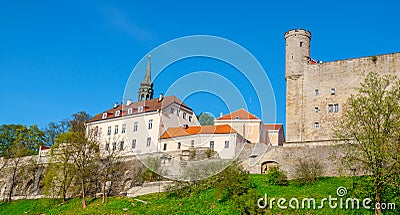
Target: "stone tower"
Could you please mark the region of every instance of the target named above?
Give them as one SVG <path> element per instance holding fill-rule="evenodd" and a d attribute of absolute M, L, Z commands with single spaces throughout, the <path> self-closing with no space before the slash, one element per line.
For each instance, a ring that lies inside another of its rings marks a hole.
<path fill-rule="evenodd" d="M 151 80 L 151 67 L 150 60 L 151 56 L 149 54 L 148 56 L 148 62 L 145 76 L 142 82 L 138 92 L 138 101 L 146 100 L 150 100 L 153 99 L 153 95 L 154 93 L 153 88 L 153 84 Z"/>
<path fill-rule="evenodd" d="M 286 69 L 285 73 L 286 87 L 286 131 L 287 133 L 286 142 L 298 142 L 303 141 L 302 134 L 304 131 L 303 95 L 304 73 L 310 60 L 310 48 L 311 34 L 309 31 L 301 29 L 294 29 L 285 33 L 286 49 Z"/>

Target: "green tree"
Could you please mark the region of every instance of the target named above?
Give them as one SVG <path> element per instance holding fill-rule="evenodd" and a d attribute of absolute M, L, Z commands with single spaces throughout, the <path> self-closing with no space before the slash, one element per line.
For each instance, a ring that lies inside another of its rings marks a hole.
<path fill-rule="evenodd" d="M 207 113 L 201 113 L 198 117 L 198 118 L 200 125 L 204 126 L 205 125 L 213 125 L 214 123 L 214 118 L 211 114 Z"/>
<path fill-rule="evenodd" d="M 345 145 L 348 150 L 345 159 L 351 163 L 360 165 L 362 169 L 367 171 L 373 179 L 374 193 L 375 204 L 381 202 L 386 187 L 393 185 L 399 176 L 400 166 L 400 147 L 399 143 L 400 137 L 400 83 L 398 77 L 388 76 L 381 76 L 374 72 L 370 72 L 359 89 L 357 94 L 351 96 L 346 103 L 346 110 L 337 130 L 335 132 L 337 138 L 345 142 Z M 381 208 L 375 208 L 375 214 L 381 214 Z"/>
<path fill-rule="evenodd" d="M 30 166 L 32 157 L 25 157 L 32 155 L 37 154 L 39 147 L 44 144 L 44 132 L 39 129 L 36 125 L 30 126 L 29 128 L 23 125 L 4 125 L 0 126 L 0 144 L 1 142 L 0 151 L 1 155 L 3 158 L 3 164 L 1 168 L 7 168 L 8 171 L 11 177 L 10 180 L 8 196 L 8 201 L 11 202 L 11 201 L 15 187 L 19 180 L 26 176 L 26 171 Z"/>
<path fill-rule="evenodd" d="M 70 127 L 70 121 L 68 120 L 61 120 L 63 121 L 55 122 L 51 122 L 44 128 L 46 145 L 49 147 L 50 147 L 55 144 L 57 136 L 68 131 Z"/>
<path fill-rule="evenodd" d="M 85 133 L 86 129 L 85 123 L 92 117 L 87 113 L 83 111 L 80 112 L 76 113 L 72 115 L 72 119 L 69 121 L 70 127 L 70 129 L 69 130 L 73 132 L 81 132 Z"/>

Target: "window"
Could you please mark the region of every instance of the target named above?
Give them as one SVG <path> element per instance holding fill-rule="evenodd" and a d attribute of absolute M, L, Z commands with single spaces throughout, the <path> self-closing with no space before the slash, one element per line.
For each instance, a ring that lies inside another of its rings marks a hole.
<path fill-rule="evenodd" d="M 181 149 L 181 142 L 178 142 L 178 144 L 177 149 Z"/>
<path fill-rule="evenodd" d="M 124 141 L 121 141 L 120 144 L 120 151 L 123 151 L 124 149 Z"/>
<path fill-rule="evenodd" d="M 225 141 L 225 146 L 223 147 L 228 148 L 229 148 L 229 141 Z"/>
<path fill-rule="evenodd" d="M 167 150 L 167 143 L 164 143 L 163 148 L 164 151 Z"/>
<path fill-rule="evenodd" d="M 118 134 L 118 125 L 115 125 L 115 129 L 114 134 Z"/>
<path fill-rule="evenodd" d="M 174 108 L 171 108 L 170 111 L 171 114 L 175 113 L 174 112 Z"/>
<path fill-rule="evenodd" d="M 328 112 L 331 113 L 332 113 L 334 109 L 333 106 L 334 108 L 333 104 L 328 104 Z"/>
<path fill-rule="evenodd" d="M 115 114 L 117 116 L 115 117 L 120 116 L 120 110 L 117 110 Z"/>
<path fill-rule="evenodd" d="M 214 141 L 210 141 L 210 149 L 213 150 L 214 150 Z"/>
<path fill-rule="evenodd" d="M 192 116 L 189 116 L 188 120 L 190 121 L 188 122 L 192 122 Z"/>
<path fill-rule="evenodd" d="M 109 151 L 110 145 L 109 143 L 106 143 L 105 148 L 106 151 Z"/>
<path fill-rule="evenodd" d="M 140 106 L 138 109 L 138 113 L 144 112 L 143 111 L 143 106 Z"/>
<path fill-rule="evenodd" d="M 331 95 L 335 95 L 336 93 L 336 88 L 331 88 Z"/>
<path fill-rule="evenodd" d="M 148 129 L 152 129 L 153 121 L 151 118 L 148 122 Z"/>
<path fill-rule="evenodd" d="M 177 116 L 179 116 L 179 112 L 181 111 L 177 110 L 176 113 Z"/>
<path fill-rule="evenodd" d="M 318 113 L 319 111 L 319 107 L 317 105 L 315 108 L 315 113 Z"/>
<path fill-rule="evenodd" d="M 133 139 L 132 142 L 132 149 L 135 149 L 136 147 L 136 139 Z"/>
<path fill-rule="evenodd" d="M 132 114 L 132 108 L 129 108 L 128 110 L 128 114 Z"/>
<path fill-rule="evenodd" d="M 314 128 L 316 129 L 320 128 L 320 126 L 319 122 L 314 122 Z"/>
<path fill-rule="evenodd" d="M 191 147 L 194 147 L 194 140 L 191 140 Z"/>
<path fill-rule="evenodd" d="M 151 137 L 148 137 L 147 140 L 146 147 L 150 147 L 151 143 Z"/>
<path fill-rule="evenodd" d="M 107 118 L 107 113 L 103 113 L 102 118 L 103 119 Z"/>
<path fill-rule="evenodd" d="M 318 96 L 319 94 L 319 90 L 317 89 L 315 89 L 315 95 Z"/>
<path fill-rule="evenodd" d="M 111 126 L 108 126 L 108 128 L 107 135 L 111 135 Z"/>
<path fill-rule="evenodd" d="M 239 119 L 239 116 L 236 116 L 235 119 Z"/>
<path fill-rule="evenodd" d="M 183 115 L 183 119 L 186 119 L 186 112 L 184 112 Z"/>
<path fill-rule="evenodd" d="M 134 122 L 134 127 L 133 131 L 136 132 L 138 129 L 138 122 Z"/>
<path fill-rule="evenodd" d="M 116 144 L 116 142 L 113 142 L 112 150 L 115 151 L 117 147 Z"/>
<path fill-rule="evenodd" d="M 339 104 L 334 104 L 334 112 L 339 112 Z"/>
<path fill-rule="evenodd" d="M 126 133 L 126 124 L 123 124 L 122 127 L 121 133 Z"/>

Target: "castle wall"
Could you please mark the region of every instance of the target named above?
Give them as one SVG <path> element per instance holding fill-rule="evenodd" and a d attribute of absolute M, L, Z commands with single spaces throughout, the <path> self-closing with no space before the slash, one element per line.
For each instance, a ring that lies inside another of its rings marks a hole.
<path fill-rule="evenodd" d="M 387 54 L 376 56 L 349 59 L 323 63 L 314 62 L 310 57 L 310 49 L 311 33 L 305 30 L 299 29 L 289 31 L 285 34 L 286 48 L 286 142 L 324 141 L 332 139 L 334 128 L 337 124 L 345 111 L 345 104 L 350 95 L 357 93 L 357 89 L 368 73 L 373 71 L 383 74 L 400 75 L 400 53 Z"/>
<path fill-rule="evenodd" d="M 368 73 L 374 71 L 383 74 L 400 75 L 400 52 L 393 54 L 389 54 L 372 57 L 366 57 L 316 64 L 309 64 L 305 66 L 303 88 L 303 105 L 302 109 L 303 115 L 303 128 L 302 141 L 318 141 L 333 139 L 333 132 L 343 114 L 346 109 L 345 104 L 350 95 L 358 93 L 357 89 Z M 316 128 L 315 123 L 319 123 L 319 128 Z M 317 96 L 315 90 L 319 90 Z M 334 88 L 334 94 L 331 92 Z M 331 104 L 331 113 L 329 106 Z M 338 108 L 334 107 L 338 104 Z"/>

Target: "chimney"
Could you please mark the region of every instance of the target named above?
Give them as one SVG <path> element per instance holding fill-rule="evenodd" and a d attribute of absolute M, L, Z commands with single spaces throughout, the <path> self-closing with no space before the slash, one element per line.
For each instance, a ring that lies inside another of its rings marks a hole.
<path fill-rule="evenodd" d="M 118 107 L 118 102 L 114 102 L 114 108 Z"/>
<path fill-rule="evenodd" d="M 132 100 L 128 99 L 126 103 L 127 107 L 128 106 L 132 104 Z"/>
<path fill-rule="evenodd" d="M 163 94 L 161 93 L 160 92 L 158 102 L 161 102 L 163 99 Z"/>

